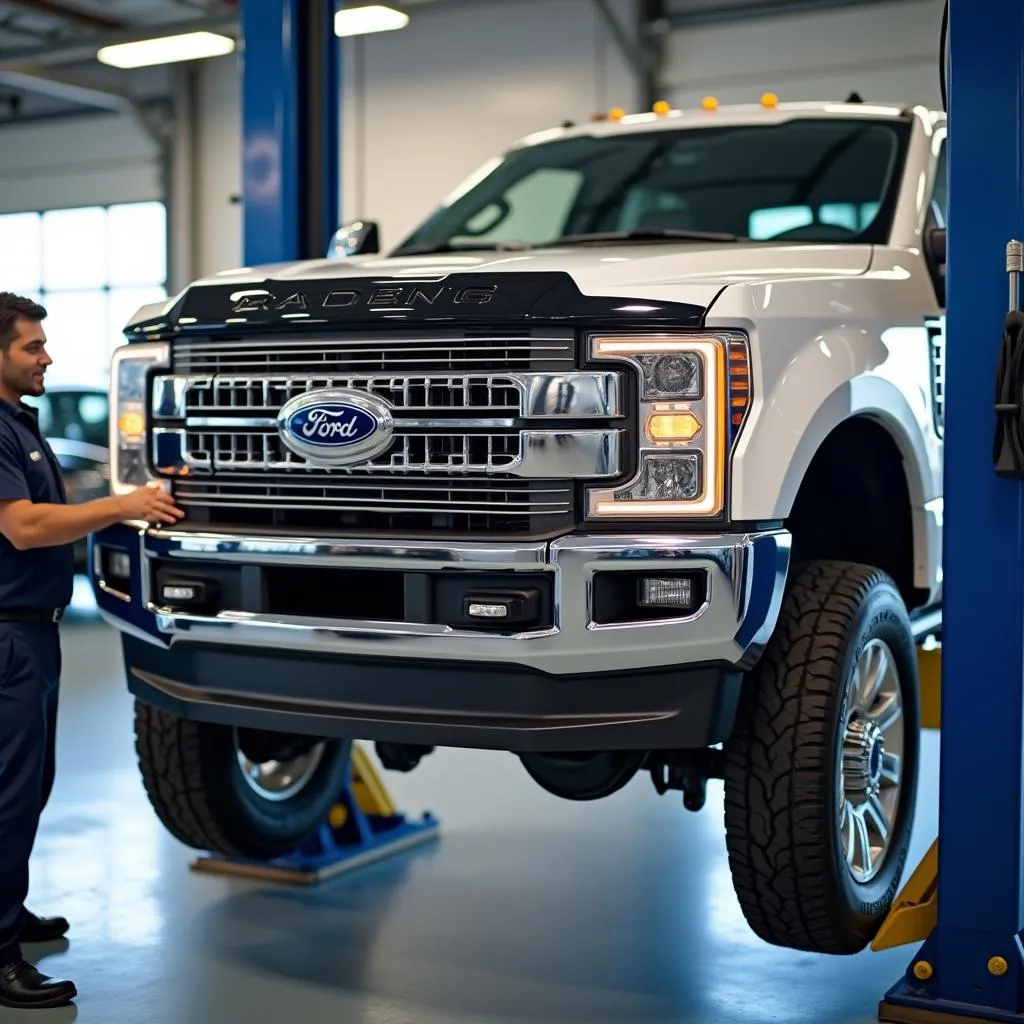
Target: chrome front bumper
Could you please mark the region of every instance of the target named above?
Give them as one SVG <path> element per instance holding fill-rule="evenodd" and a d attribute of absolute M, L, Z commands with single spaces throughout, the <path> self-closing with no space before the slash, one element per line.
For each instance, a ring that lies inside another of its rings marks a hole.
<path fill-rule="evenodd" d="M 555 541 L 526 544 L 414 542 L 251 537 L 172 530 L 131 531 L 122 527 L 119 535 L 107 531 L 95 540 L 98 545 L 130 537 L 133 568 L 132 594 L 121 594 L 99 575 L 93 577 L 101 611 L 114 626 L 153 642 L 177 648 L 197 645 L 304 652 L 322 656 L 504 664 L 556 676 L 638 672 L 686 665 L 713 665 L 743 669 L 756 662 L 775 627 L 790 559 L 790 535 L 784 530 L 724 535 L 568 536 Z M 276 616 L 231 609 L 208 615 L 171 610 L 157 603 L 151 590 L 151 561 L 179 559 L 198 562 L 452 572 L 548 573 L 553 581 L 554 615 L 552 628 L 520 633 L 485 633 L 426 623 Z M 613 625 L 598 624 L 594 617 L 594 576 L 600 572 L 668 569 L 706 570 L 708 587 L 704 605 L 686 617 Z"/>

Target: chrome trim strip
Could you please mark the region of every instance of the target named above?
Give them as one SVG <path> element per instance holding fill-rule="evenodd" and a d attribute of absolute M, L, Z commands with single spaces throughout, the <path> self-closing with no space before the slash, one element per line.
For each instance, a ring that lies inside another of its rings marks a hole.
<path fill-rule="evenodd" d="M 511 663 L 553 674 L 640 670 L 714 662 L 747 668 L 760 656 L 776 624 L 788 569 L 791 539 L 787 531 L 717 536 L 604 537 L 575 535 L 546 544 L 444 544 L 440 542 L 395 542 L 231 536 L 223 534 L 193 534 L 179 530 L 151 530 L 142 539 L 144 605 L 170 643 L 206 643 L 252 647 L 276 646 L 337 656 L 379 656 Z M 555 582 L 555 626 L 547 630 L 488 634 L 427 623 L 403 623 L 274 616 L 229 610 L 216 615 L 192 615 L 153 605 L 148 586 L 150 559 L 173 558 L 332 567 L 438 569 L 454 572 L 486 568 L 553 573 Z M 668 566 L 707 572 L 710 596 L 704 607 L 685 617 L 608 626 L 594 623 L 591 605 L 596 572 L 646 569 L 656 572 Z"/>
<path fill-rule="evenodd" d="M 156 473 L 166 476 L 199 475 L 211 475 L 213 467 L 211 459 L 202 460 L 195 457 L 189 449 L 185 432 L 181 430 L 168 428 L 155 428 L 150 431 L 153 468 Z"/>
<path fill-rule="evenodd" d="M 150 529 L 144 539 L 144 555 L 161 558 L 202 558 L 216 561 L 307 566 L 332 566 L 353 568 L 432 569 L 468 567 L 475 569 L 536 570 L 546 561 L 547 545 L 541 542 L 514 545 L 479 543 L 453 545 L 442 541 L 400 541 L 329 539 L 310 537 L 239 536 L 217 532 L 197 532 L 169 529 Z"/>
<path fill-rule="evenodd" d="M 187 400 L 189 391 L 195 388 L 211 389 L 217 386 L 245 388 L 280 389 L 319 390 L 337 388 L 364 390 L 370 385 L 401 386 L 440 386 L 461 388 L 470 386 L 511 387 L 519 392 L 518 416 L 525 419 L 548 418 L 621 418 L 625 413 L 622 394 L 623 376 L 616 372 L 539 372 L 535 373 L 499 372 L 425 374 L 413 371 L 401 371 L 391 374 L 355 374 L 342 377 L 319 377 L 314 374 L 248 374 L 162 375 L 155 378 L 151 411 L 154 419 L 186 420 L 190 426 L 243 425 L 256 426 L 276 422 L 272 417 L 230 419 L 235 407 L 224 407 L 225 419 L 207 415 L 193 418 L 188 416 Z M 465 412 L 486 411 L 487 405 L 465 405 Z M 453 421 L 441 421 L 437 426 L 451 426 Z M 410 406 L 428 412 L 432 407 Z M 396 405 L 396 413 L 403 412 L 403 406 Z M 271 404 L 268 398 L 262 407 L 267 409 Z"/>
<path fill-rule="evenodd" d="M 393 418 L 392 422 L 395 428 L 418 429 L 476 429 L 497 428 L 512 429 L 515 425 L 515 419 L 419 419 Z M 191 416 L 187 416 L 184 421 L 186 429 L 201 429 L 215 431 L 230 428 L 246 428 L 272 430 L 278 429 L 278 419 L 274 417 Z"/>
<path fill-rule="evenodd" d="M 125 603 L 131 603 L 131 596 L 110 586 L 101 576 L 96 579 L 96 586 L 105 593 Z"/>
<path fill-rule="evenodd" d="M 449 329 L 443 330 L 398 331 L 385 333 L 333 332 L 323 335 L 294 335 L 269 339 L 251 338 L 229 341 L 216 337 L 179 337 L 174 339 L 174 364 L 179 372 L 197 375 L 223 372 L 241 374 L 308 374 L 311 363 L 331 369 L 369 373 L 392 372 L 392 366 L 421 374 L 433 367 L 442 374 L 479 371 L 493 372 L 496 366 L 513 366 L 517 360 L 541 360 L 549 364 L 563 364 L 571 370 L 574 363 L 575 334 L 573 328 L 543 330 L 526 327 L 509 332 L 470 332 Z"/>
<path fill-rule="evenodd" d="M 209 377 L 202 378 L 189 376 L 179 376 L 163 374 L 154 377 L 150 411 L 153 419 L 172 419 L 181 418 L 184 414 L 187 392 L 190 387 L 199 386 L 210 381 Z"/>
<path fill-rule="evenodd" d="M 582 418 L 619 418 L 625 414 L 622 398 L 623 377 L 616 372 L 578 373 L 561 373 L 509 374 L 521 393 L 520 415 L 525 418 L 548 418 L 557 417 Z"/>
<path fill-rule="evenodd" d="M 223 430 L 237 428 L 247 428 L 271 430 L 277 430 L 279 420 L 275 417 L 229 416 L 191 416 L 185 418 L 185 429 L 192 429 Z M 165 430 L 173 428 L 157 428 Z"/>
<path fill-rule="evenodd" d="M 131 595 L 112 587 L 107 583 L 103 572 L 101 550 L 98 546 L 93 548 L 93 576 L 96 586 L 103 592 L 124 603 L 131 603 Z"/>
<path fill-rule="evenodd" d="M 519 441 L 519 451 L 516 457 L 495 457 L 486 462 L 475 463 L 452 461 L 446 464 L 414 465 L 400 475 L 388 460 L 373 465 L 372 459 L 387 453 L 371 454 L 367 461 L 341 470 L 361 470 L 360 476 L 371 474 L 374 479 L 398 488 L 409 473 L 424 479 L 442 473 L 456 477 L 473 475 L 504 476 L 527 479 L 600 479 L 617 477 L 622 471 L 624 431 L 611 429 L 586 431 L 526 430 L 510 437 Z M 167 475 L 222 473 L 221 481 L 229 485 L 239 471 L 276 473 L 286 467 L 270 464 L 266 457 L 253 456 L 242 464 L 217 466 L 216 456 L 200 460 L 189 447 L 186 431 L 182 428 L 159 427 L 152 430 L 153 465 L 156 472 Z M 316 464 L 295 455 L 294 469 L 318 468 Z M 281 482 L 279 477 L 267 480 L 268 487 Z M 398 435 L 393 441 L 400 443 L 405 435 Z M 339 498 L 339 508 L 346 504 L 346 499 Z"/>
<path fill-rule="evenodd" d="M 487 472 L 532 479 L 591 479 L 615 477 L 621 473 L 621 443 L 624 436 L 624 431 L 611 430 L 567 432 L 526 430 L 520 433 L 520 452 L 518 461 L 509 466 L 500 466 Z"/>

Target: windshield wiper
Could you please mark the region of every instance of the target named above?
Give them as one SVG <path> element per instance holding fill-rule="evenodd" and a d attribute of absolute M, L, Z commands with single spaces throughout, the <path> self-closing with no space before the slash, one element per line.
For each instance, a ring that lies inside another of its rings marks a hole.
<path fill-rule="evenodd" d="M 729 243 L 743 241 L 742 237 L 729 233 L 665 228 L 641 227 L 629 230 L 587 233 L 563 236 L 545 244 L 549 246 L 558 245 L 639 241 L 688 240 Z"/>
<path fill-rule="evenodd" d="M 532 247 L 522 242 L 508 241 L 510 242 L 484 243 L 476 245 L 454 245 L 449 242 L 435 243 L 419 243 L 400 248 L 391 253 L 392 257 L 439 254 L 444 253 L 469 253 L 475 251 L 488 251 L 492 252 L 509 251 L 525 251 Z"/>

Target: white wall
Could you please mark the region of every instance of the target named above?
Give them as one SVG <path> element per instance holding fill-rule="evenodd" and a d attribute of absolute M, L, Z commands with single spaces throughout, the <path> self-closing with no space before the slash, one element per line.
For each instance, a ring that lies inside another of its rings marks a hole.
<path fill-rule="evenodd" d="M 365 218 L 381 221 L 383 246 L 394 246 L 468 175 L 519 137 L 568 120 L 583 120 L 614 105 L 633 107 L 637 101 L 637 82 L 608 35 L 591 0 L 479 0 L 473 3 L 439 3 L 412 7 L 412 23 L 404 31 L 367 37 L 346 46 L 343 163 L 343 211 L 346 219 Z M 624 26 L 636 25 L 634 0 L 614 0 L 612 6 Z"/>
<path fill-rule="evenodd" d="M 885 3 L 682 29 L 671 33 L 665 78 L 667 98 L 676 105 L 693 107 L 706 95 L 715 95 L 722 103 L 757 102 L 763 91 L 777 92 L 782 100 L 844 99 L 855 90 L 867 101 L 900 102 L 941 105 L 939 78 L 939 41 L 943 0 L 891 0 Z"/>
<path fill-rule="evenodd" d="M 239 265 L 242 260 L 242 206 L 234 200 L 240 195 L 242 160 L 241 93 L 237 58 L 231 57 L 204 61 L 198 68 L 194 157 L 196 164 L 194 172 L 194 215 L 191 228 L 194 235 L 192 276 L 196 277 Z"/>
<path fill-rule="evenodd" d="M 635 103 L 636 83 L 595 14 L 591 0 L 482 0 L 472 3 L 439 2 L 413 8 L 413 22 L 406 30 L 346 42 L 343 60 L 342 166 L 342 217 L 380 220 L 384 247 L 393 246 L 468 174 L 519 137 L 566 120 L 587 118 L 614 105 Z M 241 192 L 241 101 L 235 57 L 206 61 L 199 70 L 197 140 L 196 274 L 206 274 L 241 263 L 241 208 L 230 201 Z M 634 0 L 613 0 L 624 24 L 633 24 Z"/>

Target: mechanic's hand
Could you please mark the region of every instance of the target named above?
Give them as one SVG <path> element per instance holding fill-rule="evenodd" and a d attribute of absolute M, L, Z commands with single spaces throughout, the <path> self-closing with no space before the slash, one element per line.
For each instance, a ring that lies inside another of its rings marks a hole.
<path fill-rule="evenodd" d="M 162 490 L 157 484 L 151 484 L 115 498 L 119 504 L 121 513 L 124 519 L 145 521 L 151 523 L 174 523 L 184 517 L 184 512 L 176 504 L 173 498 Z"/>

